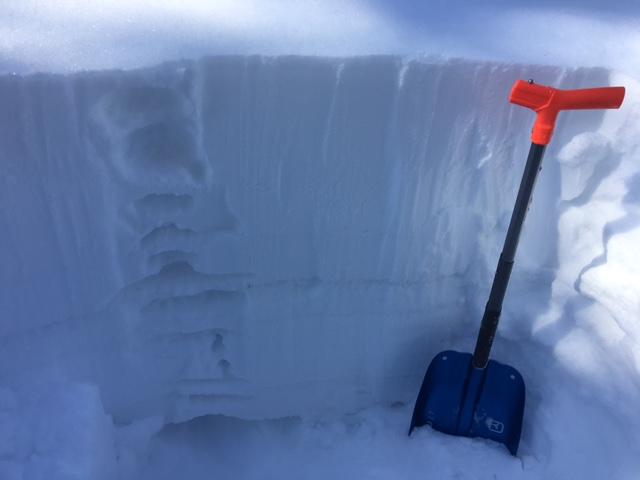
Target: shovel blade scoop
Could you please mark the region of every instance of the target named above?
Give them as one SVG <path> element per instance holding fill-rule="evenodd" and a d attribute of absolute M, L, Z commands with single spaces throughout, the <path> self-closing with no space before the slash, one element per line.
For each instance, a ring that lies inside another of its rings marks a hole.
<path fill-rule="evenodd" d="M 429 366 L 414 407 L 409 433 L 415 428 L 425 425 L 429 425 L 436 430 L 453 435 L 485 438 L 504 444 L 512 455 L 516 455 L 519 445 L 525 401 L 525 387 L 523 379 L 517 370 L 510 366 L 491 360 L 484 369 L 473 368 L 471 354 L 447 350 L 436 355 Z"/>

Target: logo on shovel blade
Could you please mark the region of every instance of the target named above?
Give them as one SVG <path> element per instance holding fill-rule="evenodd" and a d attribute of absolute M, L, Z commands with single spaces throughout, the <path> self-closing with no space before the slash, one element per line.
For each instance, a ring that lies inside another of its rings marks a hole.
<path fill-rule="evenodd" d="M 496 420 L 490 418 L 486 420 L 486 424 L 489 430 L 495 433 L 503 433 L 504 429 L 504 425 L 503 423 Z"/>

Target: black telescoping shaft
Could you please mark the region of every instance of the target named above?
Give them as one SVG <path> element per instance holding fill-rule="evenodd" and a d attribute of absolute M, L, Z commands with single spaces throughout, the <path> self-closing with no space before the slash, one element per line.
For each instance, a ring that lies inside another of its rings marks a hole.
<path fill-rule="evenodd" d="M 537 177 L 540 170 L 545 149 L 545 145 L 532 143 L 519 189 L 502 251 L 497 267 L 488 301 L 486 305 L 481 324 L 473 357 L 473 367 L 478 368 L 486 368 L 501 313 L 503 300 L 507 289 L 522 228 L 531 200 Z"/>

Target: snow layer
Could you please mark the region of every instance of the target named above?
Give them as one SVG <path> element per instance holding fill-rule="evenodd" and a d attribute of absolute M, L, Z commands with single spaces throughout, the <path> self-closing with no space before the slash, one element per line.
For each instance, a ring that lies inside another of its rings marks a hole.
<path fill-rule="evenodd" d="M 506 102 L 513 80 L 523 77 L 565 88 L 611 84 L 608 71 L 374 57 L 348 59 L 228 56 L 170 64 L 140 71 L 0 77 L 0 183 L 0 258 L 3 268 L 0 278 L 0 385 L 18 393 L 41 381 L 96 385 L 106 413 L 125 428 L 121 433 L 120 469 L 135 477 L 146 439 L 171 422 L 190 422 L 160 431 L 153 452 L 178 431 L 223 421 L 220 431 L 251 442 L 252 425 L 267 425 L 292 441 L 308 419 L 321 418 L 343 426 L 342 415 L 373 405 L 405 405 L 365 410 L 361 417 L 380 435 L 401 440 L 413 399 L 430 358 L 443 348 L 471 349 L 528 148 L 532 114 Z M 621 112 L 582 112 L 562 115 L 554 144 L 549 150 L 525 231 L 494 354 L 521 370 L 528 385 L 528 398 L 520 463 L 497 463 L 491 472 L 513 479 L 529 471 L 561 477 L 580 470 L 582 478 L 625 478 L 640 470 L 637 448 L 640 423 L 634 410 L 640 397 L 639 256 L 632 253 L 638 226 L 637 152 L 635 83 L 625 78 L 631 94 Z M 478 442 L 423 433 L 414 440 L 382 441 L 378 448 L 396 450 L 401 465 L 404 445 L 442 459 L 443 445 L 480 460 Z M 328 427 L 314 445 L 349 442 Z M 364 464 L 344 472 L 368 474 Z M 394 478 L 394 464 L 381 477 Z M 224 440 L 212 433 L 212 446 Z M 356 440 L 353 449 L 371 447 Z"/>

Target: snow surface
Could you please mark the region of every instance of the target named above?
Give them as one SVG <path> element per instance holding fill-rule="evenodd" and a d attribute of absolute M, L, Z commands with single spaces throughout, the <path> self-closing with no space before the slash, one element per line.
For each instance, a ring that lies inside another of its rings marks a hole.
<path fill-rule="evenodd" d="M 379 54 L 414 55 L 440 55 L 488 61 L 538 63 L 567 66 L 602 66 L 640 77 L 640 65 L 632 59 L 640 57 L 640 5 L 637 0 L 539 0 L 532 2 L 509 0 L 321 0 L 108 0 L 4 0 L 0 5 L 0 72 L 60 72 L 112 68 L 139 68 L 170 60 L 216 54 L 307 55 L 345 56 Z"/>
<path fill-rule="evenodd" d="M 282 478 L 607 478 L 628 479 L 640 476 L 640 321 L 640 256 L 634 252 L 640 236 L 637 81 L 596 67 L 576 69 L 384 56 L 346 58 L 219 56 L 138 70 L 0 77 L 0 229 L 0 306 L 0 478 Z M 448 437 L 426 429 L 406 438 L 411 406 L 429 360 L 443 348 L 471 350 L 528 148 L 532 113 L 507 104 L 509 88 L 520 77 L 564 88 L 624 84 L 629 92 L 621 111 L 563 113 L 545 162 L 525 229 L 494 352 L 496 358 L 517 367 L 526 379 L 528 396 L 519 459 L 486 441 Z"/>

